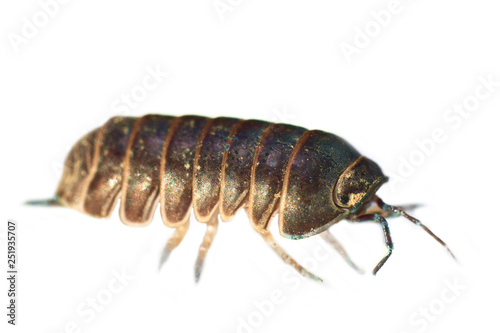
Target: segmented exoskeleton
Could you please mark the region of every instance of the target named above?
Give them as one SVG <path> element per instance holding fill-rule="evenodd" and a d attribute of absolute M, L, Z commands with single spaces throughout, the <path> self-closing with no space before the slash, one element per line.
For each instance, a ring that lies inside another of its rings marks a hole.
<path fill-rule="evenodd" d="M 401 208 L 387 205 L 374 194 L 387 179 L 377 164 L 360 154 L 342 138 L 326 132 L 289 125 L 222 117 L 213 119 L 197 116 L 174 117 L 158 115 L 148 115 L 138 118 L 116 116 L 75 143 L 66 160 L 62 178 L 53 199 L 37 203 L 67 206 L 96 217 L 109 217 L 120 198 L 120 218 L 126 225 L 145 226 L 151 222 L 158 203 L 164 223 L 169 227 L 177 228 L 163 252 L 162 263 L 180 242 L 188 229 L 191 206 L 196 220 L 207 223 L 207 229 L 196 264 L 195 277 L 199 278 L 205 255 L 216 233 L 219 215 L 223 221 L 229 221 L 242 206 L 246 211 L 252 225 L 281 258 L 305 276 L 319 279 L 296 262 L 276 243 L 269 231 L 269 224 L 275 214 L 279 214 L 279 231 L 282 236 L 297 239 L 319 234 L 339 251 L 350 265 L 357 269 L 340 245 L 327 230 L 333 224 L 343 219 L 353 222 L 375 221 L 383 227 L 388 252 L 374 269 L 374 275 L 390 256 L 393 247 L 385 216 L 402 215 L 423 228 L 442 244 L 446 245 L 417 220 L 405 213 Z"/>

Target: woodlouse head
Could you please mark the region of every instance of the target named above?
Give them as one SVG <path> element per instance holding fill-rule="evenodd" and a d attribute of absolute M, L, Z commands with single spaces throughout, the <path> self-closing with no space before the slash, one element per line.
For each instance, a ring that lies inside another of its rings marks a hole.
<path fill-rule="evenodd" d="M 376 164 L 359 153 L 347 142 L 341 138 L 332 134 L 319 131 L 309 131 L 300 138 L 288 163 L 283 190 L 283 197 L 280 203 L 279 228 L 281 235 L 287 238 L 298 239 L 312 236 L 322 232 L 360 208 L 364 203 L 370 201 L 377 190 L 387 179 Z"/>

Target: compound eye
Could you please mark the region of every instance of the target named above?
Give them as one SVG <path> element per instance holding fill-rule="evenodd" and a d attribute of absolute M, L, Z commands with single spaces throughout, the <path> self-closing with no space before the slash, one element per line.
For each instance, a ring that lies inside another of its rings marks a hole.
<path fill-rule="evenodd" d="M 369 185 L 366 179 L 361 178 L 354 172 L 350 172 L 347 175 L 343 174 L 347 177 L 341 177 L 338 182 L 335 191 L 336 197 L 336 203 L 342 207 L 353 207 L 363 199 L 367 194 L 369 189 Z"/>
<path fill-rule="evenodd" d="M 378 188 L 381 184 L 387 180 L 378 166 L 372 161 L 364 157 L 361 157 L 347 168 L 339 178 L 333 191 L 333 199 L 336 205 L 343 208 L 347 208 L 352 212 L 359 208 Z"/>

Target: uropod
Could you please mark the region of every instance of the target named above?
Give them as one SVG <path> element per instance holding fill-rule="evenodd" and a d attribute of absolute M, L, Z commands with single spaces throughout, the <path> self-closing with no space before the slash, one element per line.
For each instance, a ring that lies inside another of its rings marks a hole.
<path fill-rule="evenodd" d="M 206 223 L 207 229 L 199 250 L 195 266 L 195 280 L 199 279 L 206 254 L 217 232 L 219 217 L 223 221 L 230 221 L 241 207 L 245 210 L 252 226 L 273 250 L 287 263 L 303 275 L 318 280 L 322 280 L 307 270 L 285 252 L 269 231 L 272 218 L 278 213 L 280 235 L 292 239 L 300 239 L 318 234 L 341 254 L 348 264 L 360 272 L 340 244 L 327 229 L 343 219 L 354 223 L 375 222 L 382 226 L 387 252 L 372 271 L 377 273 L 391 255 L 393 248 L 387 217 L 402 216 L 422 228 L 447 249 L 454 258 L 446 244 L 418 220 L 407 214 L 403 208 L 385 204 L 375 193 L 388 179 L 377 164 L 361 154 L 342 138 L 319 130 L 307 130 L 301 127 L 262 121 L 220 117 L 146 115 L 141 117 L 114 117 L 82 138 L 73 146 L 66 159 L 61 180 L 53 198 L 27 202 L 31 204 L 69 207 L 95 217 L 109 217 L 120 198 L 119 216 L 122 222 L 131 226 L 145 226 L 150 224 L 158 203 L 164 225 L 176 229 L 166 244 L 160 260 L 160 267 L 182 240 L 188 230 L 191 207 L 198 222 Z"/>

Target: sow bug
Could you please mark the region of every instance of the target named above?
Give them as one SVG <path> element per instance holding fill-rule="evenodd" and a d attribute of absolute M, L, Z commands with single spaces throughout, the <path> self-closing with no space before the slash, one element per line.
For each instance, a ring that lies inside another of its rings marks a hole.
<path fill-rule="evenodd" d="M 27 202 L 33 204 L 66 206 L 96 217 L 110 217 L 117 200 L 121 200 L 119 214 L 123 223 L 133 226 L 146 226 L 151 222 L 158 202 L 163 223 L 176 230 L 165 246 L 160 263 L 160 267 L 182 240 L 188 230 L 190 212 L 193 207 L 195 219 L 206 224 L 207 228 L 195 265 L 195 280 L 199 279 L 206 254 L 217 232 L 219 215 L 222 221 L 230 221 L 240 208 L 244 208 L 253 227 L 282 259 L 303 275 L 318 280 L 322 280 L 304 268 L 278 245 L 269 230 L 269 223 L 275 215 L 279 214 L 279 231 L 282 236 L 293 239 L 299 239 L 319 234 L 328 243 L 333 246 L 354 269 L 361 271 L 351 260 L 343 248 L 328 230 L 330 226 L 344 219 L 351 222 L 376 222 L 381 226 L 388 251 L 372 271 L 377 273 L 391 255 L 393 246 L 386 217 L 401 215 L 421 227 L 453 255 L 447 245 L 418 220 L 407 214 L 403 208 L 385 204 L 375 193 L 388 179 L 377 164 L 359 153 L 348 143 L 338 136 L 318 130 L 308 130 L 297 126 L 223 117 L 210 119 L 198 116 L 180 116 L 146 115 L 140 118 L 126 117 L 113 117 L 102 126 L 90 132 L 75 144 L 66 158 L 63 174 L 53 199 Z"/>

